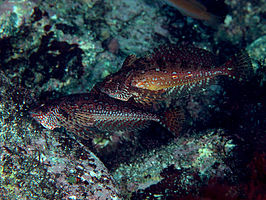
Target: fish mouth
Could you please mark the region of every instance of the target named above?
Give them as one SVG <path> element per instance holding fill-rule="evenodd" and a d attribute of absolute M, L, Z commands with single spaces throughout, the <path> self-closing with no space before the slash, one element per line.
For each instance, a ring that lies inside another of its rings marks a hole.
<path fill-rule="evenodd" d="M 28 111 L 28 112 L 31 117 L 33 117 L 37 115 L 41 115 L 38 113 L 41 111 L 37 111 L 37 108 L 35 108 Z"/>
<path fill-rule="evenodd" d="M 30 117 L 31 117 L 38 121 L 41 119 L 39 118 L 43 115 L 39 112 L 33 111 L 29 111 L 29 113 Z"/>
<path fill-rule="evenodd" d="M 31 117 L 34 117 L 36 114 L 36 112 L 32 111 L 30 111 L 28 112 Z"/>
<path fill-rule="evenodd" d="M 31 115 L 30 116 L 34 117 L 35 116 L 42 115 L 40 113 L 42 108 L 43 108 L 45 104 L 42 104 L 38 106 L 33 108 L 34 109 L 31 109 L 27 112 Z"/>

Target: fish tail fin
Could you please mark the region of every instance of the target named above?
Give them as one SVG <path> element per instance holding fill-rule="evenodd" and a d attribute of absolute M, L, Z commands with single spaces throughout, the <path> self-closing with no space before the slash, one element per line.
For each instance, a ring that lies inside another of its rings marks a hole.
<path fill-rule="evenodd" d="M 182 108 L 178 107 L 176 108 L 172 108 L 165 111 L 161 117 L 161 124 L 171 132 L 175 135 L 178 135 L 182 128 L 182 125 L 184 121 L 184 112 Z"/>
<path fill-rule="evenodd" d="M 230 61 L 226 63 L 226 67 L 228 68 L 229 74 L 231 76 L 234 78 L 239 80 L 240 81 L 245 81 L 249 80 L 252 76 L 254 72 L 252 65 L 251 60 L 248 54 L 245 50 L 242 50 L 233 57 Z"/>

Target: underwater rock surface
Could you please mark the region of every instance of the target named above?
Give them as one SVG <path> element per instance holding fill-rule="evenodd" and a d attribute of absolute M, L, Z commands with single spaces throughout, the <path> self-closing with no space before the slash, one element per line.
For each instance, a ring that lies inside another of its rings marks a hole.
<path fill-rule="evenodd" d="M 195 185 L 200 186 L 201 182 L 200 180 L 209 180 L 210 177 L 223 178 L 232 173 L 229 166 L 223 161 L 227 158 L 228 159 L 235 146 L 230 139 L 223 136 L 223 130 L 209 130 L 207 132 L 191 138 L 185 136 L 181 137 L 166 145 L 148 152 L 145 152 L 135 158 L 130 160 L 127 164 L 123 163 L 112 173 L 117 182 L 124 187 L 130 193 L 135 192 L 134 196 L 143 199 L 150 197 L 148 190 L 157 185 L 157 196 L 163 198 L 172 197 L 180 195 L 185 191 L 187 193 L 192 191 L 186 190 L 186 189 L 195 187 Z M 178 184 L 173 182 L 168 175 L 163 175 L 163 172 L 170 169 L 177 172 L 176 182 L 178 180 Z M 167 183 L 176 185 L 175 190 L 172 186 L 168 194 L 159 189 L 161 184 L 167 184 Z M 222 152 L 219 150 L 221 149 L 225 150 Z M 195 175 L 199 176 L 197 180 Z"/>
<path fill-rule="evenodd" d="M 25 110 L 28 104 L 31 99 L 26 97 L 27 91 L 20 88 L 16 88 L 1 72 L 0 77 L 0 93 L 1 103 L 0 112 L 1 116 L 0 123 L 1 127 L 0 136 L 1 160 L 1 172 L 0 183 L 1 199 L 17 199 L 15 198 L 24 199 L 34 198 L 43 199 L 89 199 L 93 198 L 98 199 L 119 199 L 119 192 L 113 179 L 104 165 L 92 152 L 82 145 L 69 138 L 62 138 L 62 135 L 45 130 L 42 130 L 31 124 L 33 121 L 26 115 Z M 64 139 L 69 145 L 62 145 Z"/>

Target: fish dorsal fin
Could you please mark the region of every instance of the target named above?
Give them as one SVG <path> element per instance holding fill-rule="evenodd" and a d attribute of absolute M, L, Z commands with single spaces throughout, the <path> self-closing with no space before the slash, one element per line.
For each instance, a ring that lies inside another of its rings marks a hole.
<path fill-rule="evenodd" d="M 146 56 L 138 58 L 134 55 L 131 55 L 127 57 L 122 66 L 121 71 L 127 71 L 127 72 L 131 70 L 131 72 L 135 71 L 144 70 L 150 70 L 154 66 L 152 61 L 149 56 Z"/>
<path fill-rule="evenodd" d="M 132 65 L 137 59 L 136 55 L 132 55 L 134 54 L 127 56 L 123 63 L 121 70 L 126 70 L 124 69 L 129 70 L 127 69 L 132 68 L 133 65 Z"/>
<path fill-rule="evenodd" d="M 180 69 L 180 70 L 184 69 L 195 69 L 208 68 L 214 66 L 218 64 L 216 56 L 210 52 L 206 50 L 198 48 L 190 44 L 185 44 L 187 45 L 164 45 L 160 46 L 154 50 L 153 54 L 150 57 L 150 62 L 156 63 L 160 68 L 165 68 Z"/>

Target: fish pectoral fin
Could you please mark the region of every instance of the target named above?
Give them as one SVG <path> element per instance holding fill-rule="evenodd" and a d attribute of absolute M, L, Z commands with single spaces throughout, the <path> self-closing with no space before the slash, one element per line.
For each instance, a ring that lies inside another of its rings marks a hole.
<path fill-rule="evenodd" d="M 71 132 L 82 138 L 86 140 L 89 140 L 93 135 L 94 137 L 95 133 L 89 129 L 88 128 L 88 127 L 81 126 L 81 124 L 77 123 L 76 120 L 69 120 L 63 119 L 60 121 L 60 125 L 64 127 L 67 131 Z"/>
<path fill-rule="evenodd" d="M 154 91 L 146 90 L 148 91 L 141 93 L 143 94 L 134 100 L 138 101 L 140 103 L 150 105 L 154 102 L 159 101 L 161 101 L 165 99 L 165 94 L 164 96 L 165 90 L 161 89 L 163 90 Z"/>
<path fill-rule="evenodd" d="M 73 116 L 73 120 L 75 120 L 77 124 L 79 124 L 86 127 L 92 127 L 95 123 L 95 119 L 88 114 L 89 113 L 81 112 L 76 112 Z"/>

